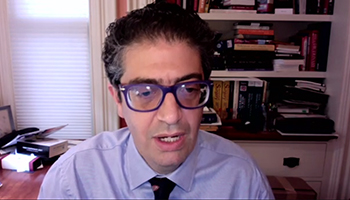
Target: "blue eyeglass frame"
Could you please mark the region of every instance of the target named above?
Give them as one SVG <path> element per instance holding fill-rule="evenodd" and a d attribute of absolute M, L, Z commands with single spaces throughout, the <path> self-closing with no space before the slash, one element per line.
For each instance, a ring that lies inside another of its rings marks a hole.
<path fill-rule="evenodd" d="M 148 83 L 134 84 L 124 85 L 120 84 L 118 85 L 119 89 L 124 95 L 127 106 L 132 110 L 138 112 L 151 112 L 157 110 L 163 104 L 165 97 L 167 93 L 172 93 L 174 96 L 177 103 L 181 108 L 188 109 L 195 109 L 200 108 L 205 106 L 209 99 L 211 89 L 213 85 L 213 82 L 209 80 L 206 80 L 202 81 L 196 81 L 184 82 L 176 84 L 172 86 L 164 86 L 156 84 L 146 84 Z M 161 99 L 159 103 L 154 109 L 146 110 L 139 110 L 135 109 L 129 104 L 128 97 L 128 92 L 129 88 L 136 86 L 138 85 L 152 85 L 157 87 L 161 89 L 163 94 Z M 187 107 L 182 105 L 178 99 L 176 93 L 177 89 L 181 87 L 185 84 L 195 84 L 197 83 L 203 84 L 207 85 L 208 89 L 208 94 L 202 105 L 201 105 L 194 107 Z"/>

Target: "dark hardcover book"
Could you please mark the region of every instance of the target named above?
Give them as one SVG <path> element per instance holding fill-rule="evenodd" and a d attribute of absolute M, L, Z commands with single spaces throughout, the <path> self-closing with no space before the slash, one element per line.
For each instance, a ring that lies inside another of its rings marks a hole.
<path fill-rule="evenodd" d="M 275 9 L 284 8 L 293 8 L 294 2 L 293 4 L 293 0 L 274 0 L 274 7 Z"/>
<path fill-rule="evenodd" d="M 186 0 L 186 10 L 193 11 L 194 11 L 194 1 L 196 0 Z"/>
<path fill-rule="evenodd" d="M 228 112 L 230 117 L 228 118 L 231 119 L 233 115 L 234 98 L 234 96 L 235 90 L 234 92 L 235 85 L 235 81 L 230 81 L 230 87 L 229 106 L 230 110 Z"/>
<path fill-rule="evenodd" d="M 317 14 L 318 10 L 318 0 L 307 0 L 306 7 L 306 14 Z"/>
<path fill-rule="evenodd" d="M 235 35 L 234 38 L 243 39 L 257 39 L 270 40 L 274 40 L 274 35 L 251 35 L 241 34 L 237 34 L 239 35 Z"/>
<path fill-rule="evenodd" d="M 333 15 L 334 10 L 334 6 L 335 0 L 328 0 L 328 14 Z"/>
<path fill-rule="evenodd" d="M 242 111 L 243 112 L 247 109 L 248 89 L 248 81 L 239 81 L 238 104 L 237 110 L 238 114 L 238 116 L 242 115 Z"/>
<path fill-rule="evenodd" d="M 331 28 L 331 23 L 329 22 L 325 22 L 327 23 L 320 23 L 310 24 L 308 27 L 309 29 L 318 30 L 319 35 L 318 42 L 317 54 L 316 63 L 316 71 L 325 71 L 327 70 L 328 54 L 329 44 Z"/>
<path fill-rule="evenodd" d="M 300 0 L 294 0 L 293 3 L 294 4 L 293 6 L 294 10 L 293 13 L 296 14 L 300 14 Z"/>
<path fill-rule="evenodd" d="M 323 0 L 323 3 L 322 14 L 328 14 L 329 4 L 329 0 Z"/>

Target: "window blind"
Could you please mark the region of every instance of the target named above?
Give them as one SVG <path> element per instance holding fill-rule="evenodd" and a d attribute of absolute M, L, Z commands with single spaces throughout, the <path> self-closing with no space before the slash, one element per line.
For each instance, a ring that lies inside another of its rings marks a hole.
<path fill-rule="evenodd" d="M 36 127 L 44 129 L 67 124 L 69 125 L 49 137 L 67 139 L 84 139 L 92 136 L 93 132 L 92 114 L 92 89 L 89 38 L 89 0 L 9 0 L 8 6 L 10 25 L 12 60 L 16 117 L 17 129 Z"/>

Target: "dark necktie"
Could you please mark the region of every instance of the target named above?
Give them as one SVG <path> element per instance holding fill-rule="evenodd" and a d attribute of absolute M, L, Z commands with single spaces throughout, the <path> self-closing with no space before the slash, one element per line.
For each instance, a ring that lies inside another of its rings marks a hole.
<path fill-rule="evenodd" d="M 155 200 L 164 200 L 164 199 L 168 200 L 171 192 L 174 188 L 176 184 L 170 180 L 166 178 L 158 178 L 154 177 L 148 181 L 152 184 L 152 189 L 153 191 L 155 196 Z"/>

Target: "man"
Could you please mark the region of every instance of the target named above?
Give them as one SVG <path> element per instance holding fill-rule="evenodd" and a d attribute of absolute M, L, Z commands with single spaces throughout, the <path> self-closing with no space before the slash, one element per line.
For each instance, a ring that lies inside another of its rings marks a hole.
<path fill-rule="evenodd" d="M 213 54 L 213 41 L 214 35 L 206 23 L 195 14 L 189 13 L 175 4 L 158 3 L 149 5 L 142 9 L 134 11 L 109 26 L 102 56 L 110 83 L 109 90 L 116 102 L 119 116 L 125 119 L 128 127 L 114 132 L 105 132 L 87 140 L 63 155 L 51 168 L 45 178 L 40 191 L 39 198 L 65 198 L 92 199 L 96 198 L 129 199 L 143 198 L 150 199 L 199 199 L 206 198 L 215 199 L 219 198 L 226 199 L 274 199 L 265 177 L 248 154 L 232 142 L 218 136 L 199 130 L 204 104 L 208 101 L 210 84 L 210 58 Z"/>

